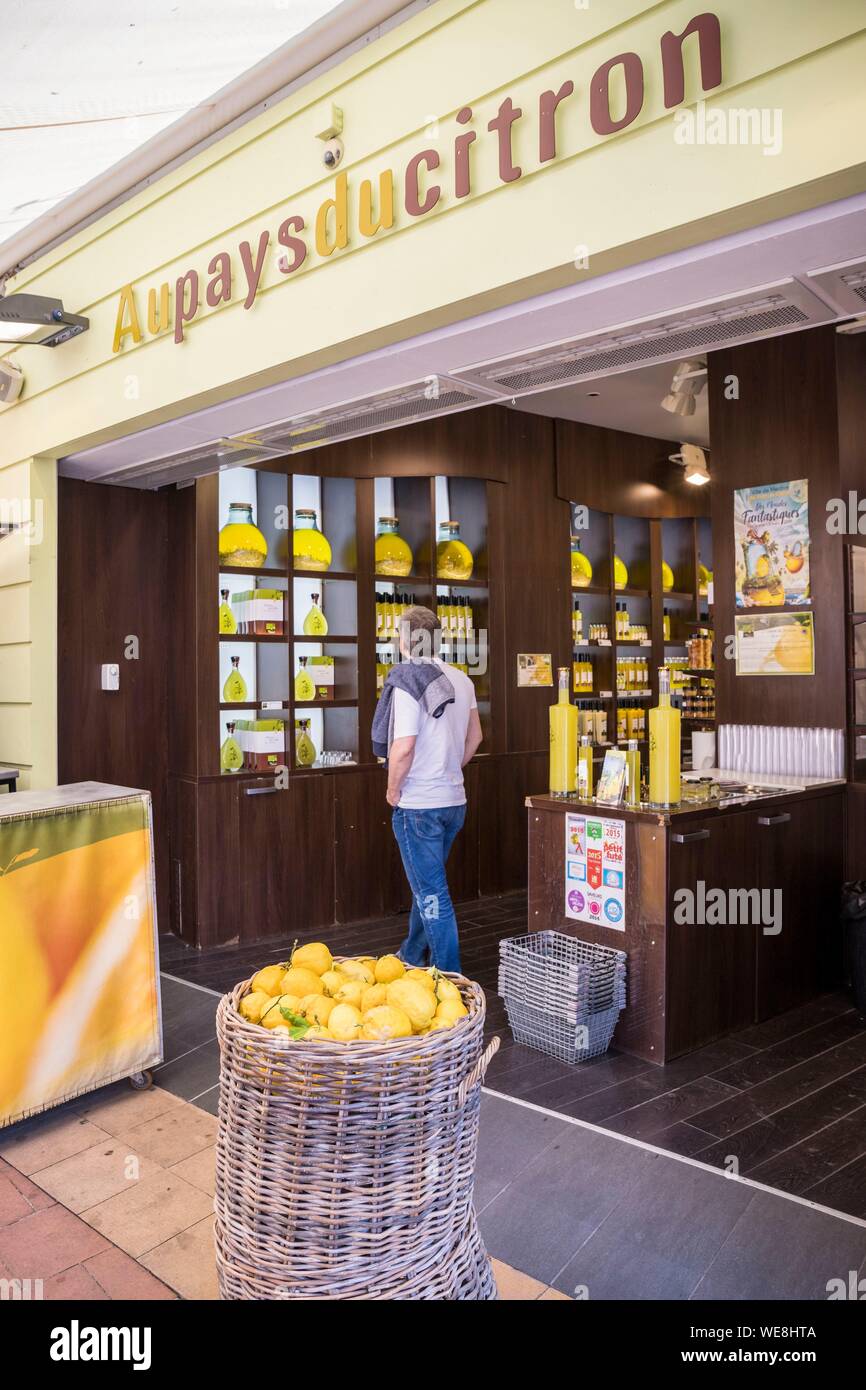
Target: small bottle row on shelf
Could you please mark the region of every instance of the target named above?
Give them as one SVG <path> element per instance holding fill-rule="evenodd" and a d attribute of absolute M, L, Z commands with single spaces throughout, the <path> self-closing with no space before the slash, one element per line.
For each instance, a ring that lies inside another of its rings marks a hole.
<path fill-rule="evenodd" d="M 713 646 L 713 636 L 708 628 L 700 628 L 697 633 L 686 642 L 686 646 L 689 670 L 712 670 L 714 665 Z"/>
<path fill-rule="evenodd" d="M 252 773 L 275 772 L 286 764 L 288 748 L 287 733 L 288 719 L 235 719 L 226 722 L 226 737 L 220 750 L 220 766 L 223 773 Z M 320 753 L 313 742 L 310 718 L 295 718 L 294 723 L 294 740 L 295 762 L 299 767 L 352 765 L 356 760 L 350 751 L 332 750 Z"/>
<path fill-rule="evenodd" d="M 218 628 L 220 636 L 246 636 L 279 637 L 286 635 L 286 594 L 284 590 L 258 588 L 234 593 L 221 588 L 218 615 Z M 310 593 L 310 606 L 301 625 L 302 634 L 312 637 L 322 637 L 328 634 L 328 624 L 324 614 L 319 593 Z"/>
<path fill-rule="evenodd" d="M 695 720 L 711 720 L 715 718 L 716 711 L 715 702 L 715 679 L 711 676 L 693 676 L 688 679 L 682 694 L 681 712 L 684 718 Z"/>
<path fill-rule="evenodd" d="M 648 694 L 650 685 L 649 660 L 643 657 L 617 657 L 616 666 L 616 688 L 618 693 L 631 694 Z"/>
<path fill-rule="evenodd" d="M 475 622 L 472 605 L 468 596 L 460 595 L 455 592 L 446 597 L 439 597 L 437 601 L 437 616 L 440 625 L 442 641 L 446 643 L 470 639 L 475 634 Z M 398 641 L 400 620 L 407 609 L 413 606 L 414 600 L 411 595 L 394 591 L 390 593 L 377 593 L 375 614 L 376 640 L 377 644 L 394 643 Z"/>

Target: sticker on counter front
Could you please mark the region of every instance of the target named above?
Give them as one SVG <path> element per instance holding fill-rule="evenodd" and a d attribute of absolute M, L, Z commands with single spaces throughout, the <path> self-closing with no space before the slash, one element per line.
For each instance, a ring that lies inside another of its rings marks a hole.
<path fill-rule="evenodd" d="M 625 821 L 567 813 L 565 819 L 565 915 L 571 920 L 594 923 L 620 931 L 625 931 Z"/>

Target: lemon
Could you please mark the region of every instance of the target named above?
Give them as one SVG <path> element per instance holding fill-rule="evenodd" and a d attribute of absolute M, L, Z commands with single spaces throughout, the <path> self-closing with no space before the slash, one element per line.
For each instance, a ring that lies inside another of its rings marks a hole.
<path fill-rule="evenodd" d="M 340 974 L 335 968 L 326 972 L 320 977 L 322 985 L 326 994 L 333 997 L 342 985 L 345 983 L 346 977 Z"/>
<path fill-rule="evenodd" d="M 384 955 L 375 963 L 375 978 L 378 983 L 388 984 L 402 976 L 405 972 L 405 967 L 402 961 L 395 955 Z"/>
<path fill-rule="evenodd" d="M 349 959 L 338 963 L 337 970 L 347 978 L 357 980 L 366 985 L 375 984 L 375 978 L 372 970 L 363 961 L 356 959 Z"/>
<path fill-rule="evenodd" d="M 251 992 L 263 992 L 269 995 L 277 995 L 280 991 L 280 983 L 285 972 L 285 967 L 279 964 L 273 964 L 258 971 L 251 981 Z"/>
<path fill-rule="evenodd" d="M 272 1035 L 285 1038 L 291 1040 L 292 1035 L 289 1026 L 285 1023 L 281 1023 L 271 1028 Z"/>
<path fill-rule="evenodd" d="M 334 1034 L 331 1032 L 329 1027 L 321 1025 L 317 1023 L 312 1025 L 304 1035 L 302 1041 L 315 1040 L 335 1040 Z"/>
<path fill-rule="evenodd" d="M 403 1010 L 407 1014 L 414 1029 L 418 1029 L 428 1025 L 436 1012 L 437 1002 L 432 989 L 432 981 L 428 975 L 428 986 L 407 976 L 393 982 L 387 986 L 387 1003 Z"/>
<path fill-rule="evenodd" d="M 281 992 L 293 994 L 301 998 L 312 993 L 323 995 L 325 991 L 320 976 L 311 970 L 304 968 L 290 967 L 283 976 L 281 982 Z"/>
<path fill-rule="evenodd" d="M 340 1004 L 349 1004 L 360 1009 L 364 993 L 369 986 L 359 980 L 345 979 L 334 996 L 335 1000 Z"/>
<path fill-rule="evenodd" d="M 424 1034 L 451 1028 L 453 1024 L 452 1020 L 437 1015 L 427 1026 L 418 1032 Z"/>
<path fill-rule="evenodd" d="M 331 970 L 333 963 L 331 953 L 325 944 L 316 942 L 299 947 L 293 952 L 290 964 L 294 967 L 308 969 L 320 977 Z"/>
<path fill-rule="evenodd" d="M 407 971 L 402 978 L 419 983 L 432 992 L 435 992 L 435 981 L 432 975 L 429 971 L 419 968 L 414 968 Z"/>
<path fill-rule="evenodd" d="M 375 968 L 378 960 L 375 957 L 363 956 L 357 958 L 360 962 L 368 968 L 373 975 L 375 981 Z"/>
<path fill-rule="evenodd" d="M 272 1002 L 271 997 L 263 991 L 258 990 L 247 994 L 242 998 L 238 1007 L 238 1011 L 241 1016 L 254 1023 L 259 1022 L 263 1010 Z"/>
<path fill-rule="evenodd" d="M 297 1014 L 300 1010 L 300 999 L 295 995 L 284 993 L 279 995 L 272 997 L 262 1012 L 259 1021 L 265 1028 L 273 1028 L 288 1022 L 281 1010 L 285 1009 Z"/>
<path fill-rule="evenodd" d="M 378 983 L 364 988 L 360 1007 L 363 1014 L 372 1009 L 386 1004 L 387 996 L 387 985 L 383 983 Z"/>
<path fill-rule="evenodd" d="M 300 999 L 299 1010 L 309 1021 L 322 1026 L 327 1026 L 330 1014 L 336 1005 L 334 1000 L 322 994 L 310 994 Z"/>
<path fill-rule="evenodd" d="M 334 1038 L 340 1041 L 350 1041 L 356 1039 L 360 1035 L 362 1023 L 362 1015 L 358 1008 L 348 1003 L 338 1003 L 331 1013 L 328 1022 L 328 1030 Z"/>
<path fill-rule="evenodd" d="M 458 1002 L 462 1002 L 462 997 L 459 989 L 452 981 L 441 975 L 432 977 L 434 978 L 436 996 L 440 1003 L 446 1000 L 452 1000 Z"/>
<path fill-rule="evenodd" d="M 410 1019 L 402 1009 L 388 1004 L 375 1007 L 365 1014 L 362 1023 L 361 1035 L 364 1039 L 383 1041 L 394 1038 L 411 1036 L 413 1031 Z"/>
<path fill-rule="evenodd" d="M 434 1020 L 447 1020 L 449 1024 L 455 1022 L 459 1019 L 468 1015 L 468 1010 L 461 1000 L 447 999 L 439 1004 L 436 1011 Z"/>

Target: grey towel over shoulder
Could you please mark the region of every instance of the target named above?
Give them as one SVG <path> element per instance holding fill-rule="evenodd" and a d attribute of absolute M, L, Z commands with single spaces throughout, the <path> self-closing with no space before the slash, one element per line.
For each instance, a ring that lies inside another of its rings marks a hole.
<path fill-rule="evenodd" d="M 426 713 L 439 719 L 449 703 L 454 703 L 455 695 L 453 684 L 442 667 L 430 659 L 414 658 L 394 666 L 388 674 L 378 704 L 372 727 L 372 741 L 374 757 L 387 759 L 393 738 L 394 713 L 393 706 L 394 691 L 399 689 L 415 698 Z"/>

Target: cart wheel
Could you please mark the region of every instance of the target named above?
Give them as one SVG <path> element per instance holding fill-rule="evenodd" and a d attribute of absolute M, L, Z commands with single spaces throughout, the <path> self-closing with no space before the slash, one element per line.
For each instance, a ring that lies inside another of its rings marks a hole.
<path fill-rule="evenodd" d="M 144 1071 L 133 1074 L 129 1078 L 129 1083 L 133 1089 L 140 1090 L 146 1090 L 152 1087 L 153 1083 L 153 1077 L 151 1071 Z"/>

